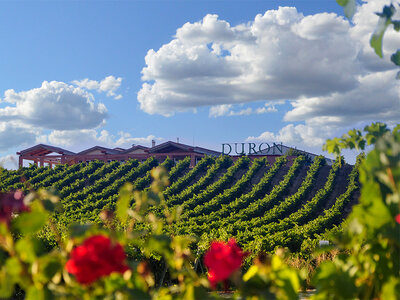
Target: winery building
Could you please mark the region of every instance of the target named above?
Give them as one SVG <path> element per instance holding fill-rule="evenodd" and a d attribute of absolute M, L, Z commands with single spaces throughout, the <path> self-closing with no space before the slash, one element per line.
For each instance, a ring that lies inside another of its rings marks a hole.
<path fill-rule="evenodd" d="M 129 149 L 117 148 L 108 148 L 99 146 L 95 146 L 77 153 L 58 147 L 42 144 L 37 145 L 16 153 L 19 155 L 19 167 L 24 166 L 24 161 L 28 161 L 40 166 L 48 166 L 52 167 L 58 164 L 68 164 L 87 163 L 91 161 L 98 160 L 106 162 L 117 161 L 124 162 L 130 159 L 136 159 L 140 161 L 144 161 L 150 157 L 153 157 L 160 161 L 164 160 L 168 157 L 176 162 L 188 156 L 191 158 L 191 167 L 195 166 L 205 155 L 218 156 L 223 154 L 232 156 L 233 160 L 237 160 L 240 156 L 245 155 L 252 159 L 262 156 L 266 156 L 271 164 L 279 157 L 283 155 L 287 155 L 291 157 L 290 162 L 295 155 L 301 154 L 313 160 L 317 155 L 279 144 L 275 144 L 271 147 L 249 154 L 234 152 L 229 154 L 195 146 L 192 146 L 176 142 L 168 141 L 157 145 L 152 140 L 152 147 L 147 147 L 139 145 L 133 145 Z M 331 159 L 327 159 L 328 164 L 332 163 Z"/>
<path fill-rule="evenodd" d="M 98 146 L 93 147 L 77 153 L 72 152 L 61 148 L 43 144 L 40 144 L 16 153 L 19 155 L 19 167 L 23 167 L 24 161 L 30 161 L 39 166 L 49 165 L 51 167 L 58 164 L 73 164 L 98 160 L 106 162 L 117 161 L 123 162 L 132 159 L 137 159 L 142 162 L 150 157 L 154 157 L 161 162 L 168 157 L 176 161 L 180 160 L 188 156 L 191 158 L 191 166 L 193 166 L 206 155 L 218 156 L 222 153 L 216 151 L 195 146 L 191 146 L 171 141 L 156 145 L 154 140 L 151 148 L 139 145 L 133 145 L 130 149 L 116 148 L 109 148 Z"/>

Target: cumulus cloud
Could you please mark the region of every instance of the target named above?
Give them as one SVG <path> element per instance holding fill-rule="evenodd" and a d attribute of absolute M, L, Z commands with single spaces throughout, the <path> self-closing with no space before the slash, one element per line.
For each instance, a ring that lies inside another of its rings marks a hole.
<path fill-rule="evenodd" d="M 88 90 L 95 90 L 98 92 L 104 92 L 108 95 L 106 96 L 112 97 L 117 100 L 121 99 L 123 95 L 114 93 L 120 88 L 122 81 L 122 77 L 106 76 L 108 77 L 104 78 L 102 81 L 91 80 L 87 78 L 82 80 L 75 80 L 71 82 L 79 87 L 84 88 Z"/>
<path fill-rule="evenodd" d="M 276 112 L 278 111 L 276 107 L 276 105 L 285 103 L 285 101 L 279 101 L 276 103 L 268 103 L 268 102 L 262 107 L 254 108 L 254 109 L 250 107 L 238 110 L 234 110 L 234 106 L 230 104 L 225 104 L 221 105 L 211 106 L 209 110 L 209 116 L 214 118 L 218 117 L 227 116 L 244 116 L 254 114 L 263 114 L 272 112 Z"/>
<path fill-rule="evenodd" d="M 300 124 L 299 125 L 289 124 L 281 129 L 277 134 L 269 131 L 265 131 L 258 136 L 249 136 L 245 141 L 252 142 L 281 142 L 286 145 L 300 145 L 308 147 L 319 147 L 324 141 L 323 135 L 327 132 L 320 129 L 323 128 L 314 127 L 306 125 Z"/>
<path fill-rule="evenodd" d="M 330 96 L 307 98 L 300 99 L 292 103 L 293 109 L 285 114 L 285 121 L 293 121 L 312 120 L 315 122 L 318 120 L 326 120 L 326 116 L 332 118 L 336 123 L 344 125 L 356 122 L 371 120 L 378 120 L 388 122 L 395 120 L 400 121 L 400 94 L 399 83 L 395 80 L 396 70 L 383 72 L 373 73 L 364 76 L 360 76 L 359 81 L 360 83 L 358 88 L 344 93 L 332 93 Z"/>
<path fill-rule="evenodd" d="M 184 24 L 169 43 L 163 45 L 157 50 L 149 50 L 145 58 L 146 65 L 142 70 L 143 85 L 138 94 L 138 99 L 141 109 L 150 114 L 170 115 L 202 106 L 210 106 L 209 117 L 221 117 L 265 113 L 267 109 L 241 108 L 247 103 L 262 100 L 272 103 L 278 100 L 289 100 L 292 106 L 283 119 L 289 123 L 277 132 L 266 131 L 260 135 L 249 136 L 249 140 L 264 139 L 277 139 L 287 143 L 320 146 L 326 138 L 341 134 L 352 127 L 359 127 L 371 121 L 382 121 L 392 124 L 400 121 L 399 85 L 395 78 L 396 68 L 390 61 L 390 55 L 400 46 L 400 35 L 390 27 L 385 34 L 383 45 L 384 59 L 380 59 L 369 45 L 369 40 L 380 18 L 374 13 L 382 11 L 383 6 L 390 4 L 390 0 L 370 0 L 361 2 L 351 22 L 333 13 L 321 13 L 305 16 L 294 7 L 283 7 L 260 14 L 245 24 L 233 25 L 215 15 L 206 15 L 201 21 Z M 399 12 L 394 18 L 400 18 Z"/>
<path fill-rule="evenodd" d="M 37 133 L 37 131 L 31 129 L 12 122 L 0 122 L 0 151 L 4 151 L 10 148 L 22 145 L 30 145 L 35 142 Z"/>
<path fill-rule="evenodd" d="M 89 130 L 103 125 L 107 117 L 107 110 L 104 104 L 96 102 L 94 96 L 84 89 L 63 82 L 53 81 L 44 81 L 40 87 L 20 92 L 11 89 L 4 91 L 4 96 L 1 100 L 2 104 L 2 108 L 0 108 L 0 151 L 5 151 L 14 147 L 19 147 L 30 146 L 35 143 L 44 143 L 48 141 L 46 131 L 51 130 Z"/>
<path fill-rule="evenodd" d="M 122 131 L 118 133 L 119 137 L 116 141 L 115 144 L 119 146 L 128 146 L 134 144 L 146 145 L 150 145 L 153 140 L 156 141 L 161 141 L 164 139 L 153 135 L 149 135 L 145 137 L 132 137 L 131 133 L 122 132 Z"/>
<path fill-rule="evenodd" d="M 262 15 L 258 15 L 250 23 L 233 26 L 214 15 L 207 15 L 199 22 L 187 23 L 177 30 L 175 38 L 157 51 L 149 50 L 145 58 L 146 66 L 142 71 L 144 83 L 138 94 L 138 99 L 141 107 L 146 113 L 167 115 L 197 107 L 251 102 L 261 100 L 275 100 L 296 99 L 300 96 L 315 96 L 326 95 L 332 92 L 351 90 L 357 86 L 357 76 L 361 70 L 359 64 L 355 59 L 357 52 L 356 43 L 350 34 L 350 23 L 339 16 L 326 13 L 305 17 L 293 7 L 281 7 L 277 10 L 271 10 Z"/>
<path fill-rule="evenodd" d="M 112 138 L 110 134 L 107 130 L 103 130 L 99 131 L 94 129 L 84 129 L 82 130 L 54 130 L 48 135 L 48 139 L 49 143 L 56 145 L 65 146 L 75 146 L 80 144 L 89 145 L 96 144 L 107 145 L 112 143 Z"/>
<path fill-rule="evenodd" d="M 36 128 L 55 129 L 71 129 L 92 128 L 102 124 L 107 116 L 107 110 L 103 103 L 95 103 L 93 95 L 80 88 L 69 85 L 63 82 L 51 81 L 52 82 L 44 81 L 40 88 L 36 88 L 26 91 L 17 92 L 11 89 L 5 91 L 3 101 L 11 105 L 5 107 L 0 109 L 0 117 L 2 122 L 9 121 L 18 121 L 25 124 L 28 124 Z"/>
<path fill-rule="evenodd" d="M 5 155 L 7 156 L 0 157 L 0 166 L 6 169 L 18 169 L 18 157 L 15 155 Z"/>

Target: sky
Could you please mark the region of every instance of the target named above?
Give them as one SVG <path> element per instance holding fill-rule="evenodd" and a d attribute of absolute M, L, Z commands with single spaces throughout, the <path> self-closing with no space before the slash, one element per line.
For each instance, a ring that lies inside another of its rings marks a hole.
<path fill-rule="evenodd" d="M 255 0 L 171 1 L 0 1 L 0 37 L 3 43 L 0 49 L 0 159 L 6 168 L 15 168 L 16 152 L 41 143 L 52 145 L 78 152 L 95 145 L 128 148 L 133 144 L 151 146 L 151 139 L 159 143 L 171 140 L 221 151 L 221 143 L 262 142 L 279 143 L 322 154 L 322 145 L 326 139 L 339 136 L 353 128 L 361 129 L 370 122 L 381 121 L 392 126 L 400 121 L 399 81 L 395 80 L 396 68 L 390 61 L 390 54 L 400 47 L 400 35 L 390 27 L 384 38 L 384 59 L 378 58 L 369 46 L 369 39 L 377 24 L 378 18 L 374 13 L 380 11 L 389 0 L 360 1 L 354 16 L 350 21 L 343 16 L 343 9 L 333 0 L 276 1 Z M 347 153 L 348 161 L 354 162 L 355 153 Z"/>

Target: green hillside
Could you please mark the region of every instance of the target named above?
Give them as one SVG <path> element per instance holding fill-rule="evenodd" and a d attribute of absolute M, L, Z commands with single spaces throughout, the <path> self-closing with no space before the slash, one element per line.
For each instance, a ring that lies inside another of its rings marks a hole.
<path fill-rule="evenodd" d="M 98 161 L 70 166 L 60 165 L 54 168 L 32 166 L 18 170 L 2 170 L 0 177 L 0 188 L 4 191 L 20 189 L 27 192 L 41 188 L 52 189 L 59 194 L 64 210 L 55 217 L 57 222 L 65 225 L 74 222 L 84 223 L 88 221 L 100 222 L 99 213 L 104 209 L 114 210 L 120 188 L 127 182 L 132 182 L 134 189 L 141 190 L 148 188 L 152 179 L 149 171 L 160 164 L 169 172 L 170 184 L 164 192 L 165 201 L 169 207 L 182 206 L 181 220 L 166 227 L 169 232 L 176 234 L 196 234 L 206 240 L 226 236 L 235 236 L 239 243 L 246 248 L 272 250 L 277 246 L 287 246 L 293 251 L 300 251 L 303 241 L 309 243 L 321 239 L 320 235 L 340 224 L 357 201 L 358 195 L 358 169 L 337 160 L 332 166 L 327 166 L 324 157 L 317 157 L 310 165 L 303 156 L 298 156 L 291 165 L 286 157 L 279 158 L 273 165 L 269 165 L 265 157 L 252 161 L 247 157 L 242 157 L 235 162 L 228 156 L 206 157 L 192 169 L 188 168 L 191 160 L 187 158 L 175 164 L 170 158 L 159 164 L 153 157 L 142 163 L 132 160 L 122 164 L 116 162 L 106 163 Z M 161 207 L 152 207 L 151 211 L 161 217 Z"/>

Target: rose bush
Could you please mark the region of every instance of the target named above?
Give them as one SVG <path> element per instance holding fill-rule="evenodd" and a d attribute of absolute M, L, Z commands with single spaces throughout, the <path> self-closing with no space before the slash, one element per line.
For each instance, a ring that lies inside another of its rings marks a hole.
<path fill-rule="evenodd" d="M 13 214 L 17 214 L 28 210 L 28 207 L 24 204 L 23 199 L 24 201 L 24 195 L 22 191 L 17 191 L 13 192 L 5 193 L 0 193 L 0 222 L 7 223 L 5 224 L 9 225 Z"/>
<path fill-rule="evenodd" d="M 235 239 L 231 239 L 226 243 L 220 241 L 216 241 L 212 242 L 210 248 L 205 255 L 204 262 L 208 269 L 208 278 L 212 287 L 215 288 L 216 284 L 219 282 L 227 280 L 231 275 L 234 272 L 240 268 L 242 264 L 243 259 L 246 255 L 236 243 Z"/>
<path fill-rule="evenodd" d="M 113 272 L 123 273 L 129 269 L 125 262 L 126 256 L 121 245 L 117 243 L 113 243 L 110 238 L 102 235 L 95 235 L 86 239 L 83 244 L 74 248 L 71 254 L 71 258 L 66 262 L 66 270 L 75 276 L 78 282 L 82 284 L 89 284 L 104 276 L 110 275 Z"/>

